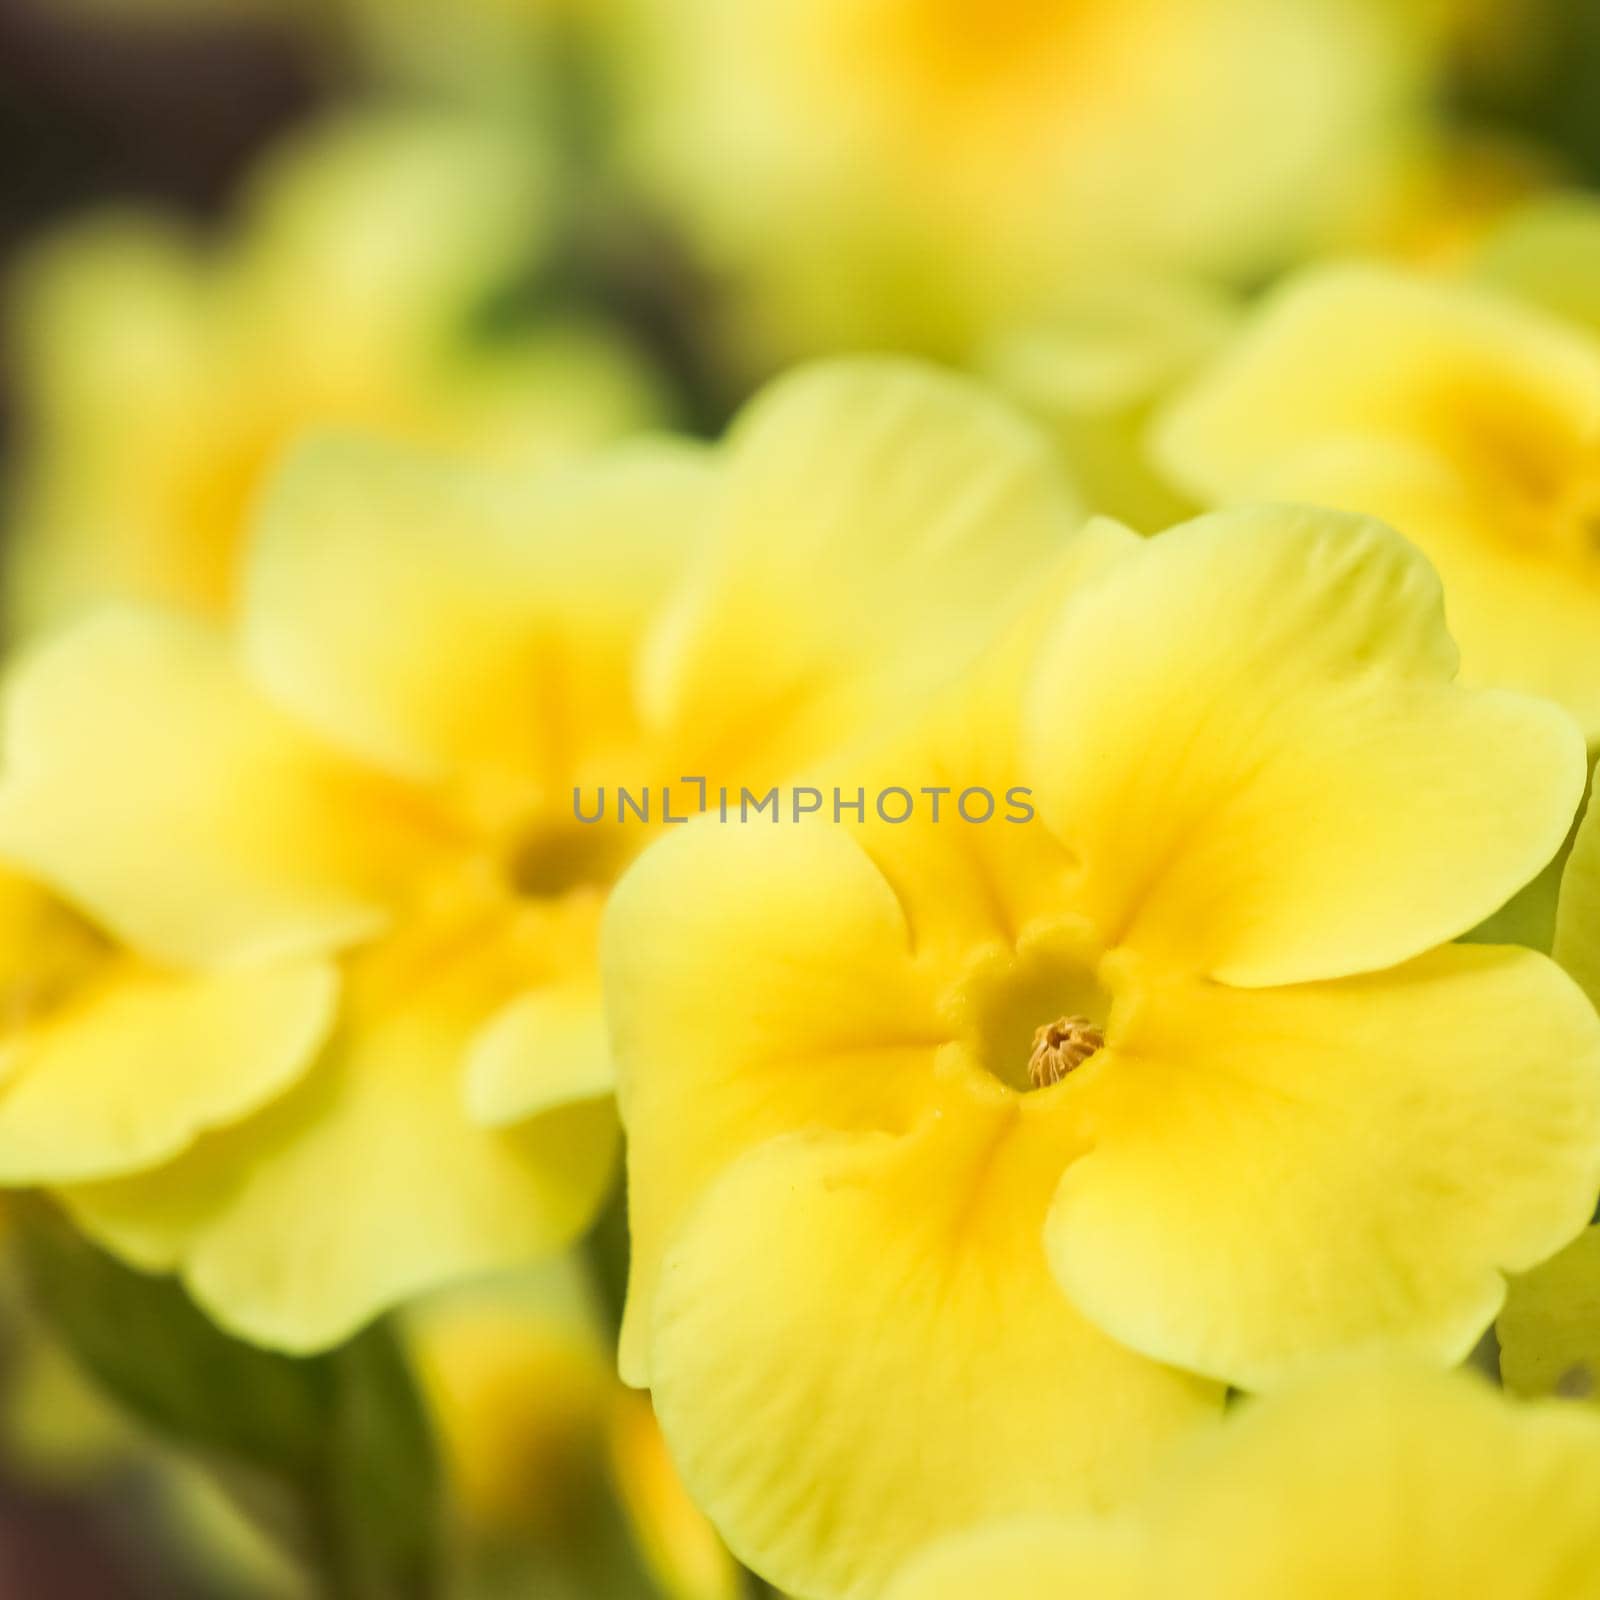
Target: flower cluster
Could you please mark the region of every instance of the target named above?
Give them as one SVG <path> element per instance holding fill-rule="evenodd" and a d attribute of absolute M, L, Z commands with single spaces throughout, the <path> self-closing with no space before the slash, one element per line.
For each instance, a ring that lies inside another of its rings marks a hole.
<path fill-rule="evenodd" d="M 1375 1594 L 1600 1600 L 1600 1081 L 1600 201 L 1549 189 L 1535 153 L 1482 147 L 1435 108 L 1455 62 L 1497 58 L 1489 18 L 1424 0 L 591 0 L 522 8 L 479 0 L 435 53 L 415 0 L 339 0 L 325 22 L 385 99 L 352 93 L 256 168 L 220 230 L 123 205 L 31 242 L 14 273 L 0 748 L 0 1323 L 62 1345 L 134 1412 L 275 1509 L 322 1593 L 737 1600 L 749 1572 L 798 1600 L 1017 1600 Z M 258 0 L 249 23 L 308 44 L 300 9 Z"/>

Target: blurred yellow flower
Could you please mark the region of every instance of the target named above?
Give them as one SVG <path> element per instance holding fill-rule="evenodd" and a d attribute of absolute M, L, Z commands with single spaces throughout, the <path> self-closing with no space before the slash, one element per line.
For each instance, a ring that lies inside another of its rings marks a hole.
<path fill-rule="evenodd" d="M 821 348 L 911 348 L 960 357 L 988 326 L 1037 312 L 1066 271 L 1127 265 L 1226 275 L 1254 273 L 1309 245 L 1364 189 L 1396 134 L 1420 111 L 1424 28 L 1402 8 L 1363 0 L 773 0 L 632 0 L 621 78 L 635 164 L 742 298 L 746 334 L 766 358 Z"/>
<path fill-rule="evenodd" d="M 738 1600 L 738 1570 L 709 1524 L 689 1499 L 668 1458 L 647 1399 L 622 1387 L 592 1311 L 572 1288 L 540 1279 L 456 1291 L 419 1308 L 410 1319 L 413 1346 L 461 1505 L 470 1522 L 485 1533 L 528 1538 L 547 1551 L 598 1538 L 596 1500 L 614 1495 L 624 1513 L 624 1526 L 642 1564 L 670 1600 Z M 579 1566 L 595 1552 L 581 1550 L 573 1553 Z"/>
<path fill-rule="evenodd" d="M 209 614 L 226 610 L 234 593 L 235 563 L 263 477 L 295 435 L 314 426 L 358 427 L 466 457 L 524 465 L 565 457 L 659 416 L 661 397 L 639 361 L 614 335 L 570 319 L 491 330 L 493 301 L 542 264 L 552 224 L 553 175 L 526 131 L 449 112 L 416 110 L 348 113 L 296 135 L 259 172 L 232 236 L 213 246 L 172 219 L 134 211 L 94 216 L 35 247 L 20 270 L 10 309 L 22 417 L 7 596 L 13 626 L 29 632 L 110 599 L 151 600 Z"/>
<path fill-rule="evenodd" d="M 285 955 L 243 970 L 195 974 L 128 954 L 42 888 L 0 868 L 0 1182 L 16 1186 L 92 1179 L 159 1163 L 187 1147 L 205 1130 L 230 1123 L 278 1094 L 301 1073 L 304 1060 L 324 1039 L 337 1011 L 337 977 L 331 962 L 317 955 Z"/>
<path fill-rule="evenodd" d="M 616 1382 L 608 1356 L 582 1305 L 552 1304 L 551 1294 L 495 1283 L 451 1291 L 418 1307 L 407 1319 L 412 1355 L 438 1432 L 447 1469 L 460 1509 L 474 1528 L 503 1535 L 521 1530 L 540 1546 L 563 1542 L 580 1522 L 603 1474 L 607 1416 Z"/>
<path fill-rule="evenodd" d="M 1053 1600 L 1079 1594 L 1101 1600 L 1342 1600 L 1357 1594 L 1375 1600 L 1591 1600 L 1600 1595 L 1600 1420 L 1568 1406 L 1514 1406 L 1469 1376 L 1377 1369 L 1330 1375 L 1302 1391 L 1252 1402 L 1176 1456 L 1147 1495 L 1120 1517 L 1097 1520 L 1044 1518 L 958 1532 L 914 1562 L 889 1591 L 890 1600 L 967 1600 L 986 1593 L 1010 1600 Z"/>
<path fill-rule="evenodd" d="M 1316 268 L 1278 291 L 1216 366 L 1179 397 L 1159 427 L 1155 448 L 1181 486 L 1210 504 L 1270 498 L 1303 499 L 1381 516 L 1419 544 L 1441 573 L 1450 626 L 1461 642 L 1465 680 L 1546 694 L 1576 714 L 1591 742 L 1600 739 L 1600 346 L 1586 331 L 1485 287 L 1366 267 Z"/>
<path fill-rule="evenodd" d="M 1504 1270 L 1530 1267 L 1582 1228 L 1600 1184 L 1600 1018 L 1556 965 L 1531 951 L 1446 944 L 1506 899 L 1562 842 L 1585 783 L 1584 745 L 1569 717 L 1539 700 L 1459 689 L 1434 577 L 1412 548 L 1380 525 L 1324 511 L 1269 509 L 1219 514 L 1147 541 L 1098 523 L 1039 593 L 1040 614 L 944 709 L 844 776 L 874 793 L 944 794 L 940 821 L 929 803 L 778 827 L 689 826 L 639 858 L 610 901 L 602 949 L 628 1147 L 633 1264 L 622 1352 L 624 1378 L 648 1386 L 687 1485 L 738 1554 L 775 1583 L 805 1594 L 874 1595 L 893 1566 L 942 1530 L 998 1515 L 1102 1501 L 1126 1489 L 1163 1437 L 1216 1407 L 1220 1391 L 1173 1368 L 1248 1387 L 1277 1385 L 1339 1351 L 1394 1346 L 1440 1364 L 1461 1359 L 1501 1304 Z M 968 786 L 1004 795 L 1026 784 L 1037 820 L 976 825 L 952 810 Z"/>
<path fill-rule="evenodd" d="M 889 363 L 845 363 L 794 376 L 757 401 L 721 452 L 647 442 L 524 480 L 418 461 L 390 448 L 332 441 L 306 447 L 269 496 L 250 547 L 235 632 L 146 610 L 105 612 L 40 645 L 16 670 L 7 706 L 0 848 L 143 957 L 245 978 L 275 964 L 340 962 L 342 992 L 328 1041 L 275 1064 L 277 1098 L 245 1121 L 248 1054 L 213 1052 L 200 1079 L 161 1085 L 188 1140 L 117 1145 L 121 1172 L 29 1170 L 28 1180 L 74 1179 L 65 1200 L 91 1233 L 138 1265 L 179 1271 L 219 1322 L 258 1341 L 299 1351 L 338 1340 L 378 1310 L 438 1282 L 546 1253 L 584 1227 L 610 1180 L 616 1131 L 596 960 L 597 923 L 613 878 L 662 826 L 661 793 L 692 773 L 718 783 L 777 779 L 957 676 L 1071 542 L 1080 516 L 1048 443 L 1009 412 L 959 381 Z M 97 1056 L 48 1100 L 63 1127 L 38 1134 L 42 1163 L 89 1136 L 75 1121 L 79 1079 L 125 1078 L 114 1109 L 82 1109 L 85 1129 L 149 1090 L 159 1051 L 133 1064 Z M 648 824 L 621 815 L 621 786 L 654 804 Z M 576 814 L 600 788 L 611 792 L 603 823 Z"/>

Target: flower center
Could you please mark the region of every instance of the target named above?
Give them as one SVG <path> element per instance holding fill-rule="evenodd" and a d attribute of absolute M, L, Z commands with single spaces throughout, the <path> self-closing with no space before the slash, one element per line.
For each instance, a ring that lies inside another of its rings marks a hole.
<path fill-rule="evenodd" d="M 1029 1079 L 1034 1088 L 1044 1088 L 1058 1083 L 1090 1057 L 1105 1046 L 1103 1032 L 1084 1016 L 1066 1016 L 1038 1028 L 1034 1035 L 1033 1049 L 1028 1062 Z"/>
<path fill-rule="evenodd" d="M 973 1064 L 1014 1091 L 1024 1093 L 1057 1085 L 1104 1047 L 1111 997 L 1100 976 L 1101 952 L 1097 942 L 1080 926 L 1066 924 L 1028 936 L 1015 950 L 989 948 L 974 959 L 950 995 L 951 1018 Z M 1040 1017 L 1057 1019 L 1040 1025 Z"/>
<path fill-rule="evenodd" d="M 543 823 L 521 832 L 508 856 L 506 869 L 517 894 L 534 899 L 554 899 L 583 888 L 607 890 L 616 880 L 641 841 L 608 820 L 586 825 L 577 823 Z"/>

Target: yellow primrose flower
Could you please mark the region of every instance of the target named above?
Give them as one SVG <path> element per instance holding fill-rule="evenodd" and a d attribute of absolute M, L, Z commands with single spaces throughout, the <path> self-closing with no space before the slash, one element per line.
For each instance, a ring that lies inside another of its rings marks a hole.
<path fill-rule="evenodd" d="M 1392 5 L 1353 0 L 796 0 L 632 0 L 621 71 L 636 163 L 740 296 L 744 333 L 765 357 L 821 348 L 906 347 L 959 357 L 986 327 L 1040 310 L 1063 275 L 1087 264 L 1252 274 L 1308 244 L 1383 165 L 1393 133 L 1420 110 L 1424 28 Z"/>
<path fill-rule="evenodd" d="M 9 315 L 17 353 L 21 437 L 8 583 L 12 625 L 31 631 L 110 599 L 150 600 L 208 614 L 226 609 L 234 592 L 235 560 L 261 480 L 292 437 L 312 426 L 357 427 L 467 457 L 523 465 L 566 457 L 657 415 L 660 399 L 635 358 L 612 336 L 571 323 L 490 331 L 491 301 L 539 263 L 552 209 L 553 177 L 520 131 L 442 111 L 350 113 L 293 138 L 256 178 L 233 236 L 213 248 L 164 216 L 124 211 L 83 220 L 35 249 L 20 270 Z"/>
<path fill-rule="evenodd" d="M 597 923 L 612 880 L 661 826 L 665 788 L 685 816 L 684 780 L 772 782 L 957 676 L 1072 542 L 1080 515 L 1047 440 L 961 381 L 890 363 L 845 363 L 793 376 L 756 402 L 720 452 L 648 442 L 522 481 L 419 461 L 385 447 L 333 442 L 307 447 L 269 496 L 249 551 L 236 629 L 130 609 L 96 615 L 38 647 L 16 670 L 6 708 L 0 849 L 146 959 L 244 975 L 278 963 L 339 962 L 338 1016 L 320 1053 L 309 1039 L 253 1116 L 229 1050 L 212 1051 L 200 1086 L 175 1086 L 195 1140 L 127 1151 L 119 1172 L 25 1172 L 26 1182 L 68 1180 L 64 1200 L 91 1233 L 137 1265 L 178 1271 L 219 1322 L 257 1341 L 299 1351 L 339 1340 L 376 1311 L 443 1280 L 547 1253 L 584 1227 L 609 1182 L 617 1133 L 596 963 Z M 118 1106 L 149 1091 L 159 1051 L 99 1069 L 126 1078 Z M 610 792 L 605 821 L 586 825 L 577 815 L 598 789 Z M 53 1101 L 72 1141 L 75 1088 L 67 1083 Z M 234 1116 L 196 1114 L 189 1093 L 217 1096 Z M 653 808 L 647 822 L 622 812 L 621 786 Z"/>
<path fill-rule="evenodd" d="M 1600 740 L 1600 398 L 1600 345 L 1588 333 L 1489 289 L 1373 267 L 1316 268 L 1277 292 L 1217 365 L 1177 400 L 1158 428 L 1155 448 L 1180 486 L 1210 504 L 1274 497 L 1300 498 L 1381 516 L 1419 544 L 1441 573 L 1451 628 L 1460 640 L 1466 681 L 1527 689 L 1557 699 L 1578 717 L 1591 741 Z"/>
<path fill-rule="evenodd" d="M 1432 570 L 1382 525 L 1330 512 L 1266 507 L 1215 515 L 1149 540 L 1097 523 L 1019 634 L 944 708 L 838 777 L 864 808 L 780 826 L 690 825 L 640 857 L 610 901 L 602 947 L 628 1150 L 633 1262 L 622 1353 L 624 1377 L 648 1386 L 685 1481 L 737 1554 L 774 1582 L 804 1594 L 864 1596 L 937 1531 L 1004 1514 L 1102 1501 L 1126 1489 L 1163 1437 L 1218 1405 L 1219 1390 L 1174 1368 L 1246 1387 L 1276 1386 L 1338 1351 L 1395 1346 L 1440 1364 L 1461 1359 L 1501 1304 L 1504 1270 L 1530 1267 L 1581 1229 L 1600 1189 L 1600 1018 L 1554 963 L 1528 950 L 1447 944 L 1507 898 L 1561 845 L 1586 778 L 1582 737 L 1559 708 L 1507 693 L 1461 690 Z"/>
<path fill-rule="evenodd" d="M 988 1593 L 1009 1600 L 1057 1600 L 1073 1594 L 1108 1600 L 1344 1600 L 1355 1594 L 1375 1600 L 1591 1600 L 1600 1595 L 1600 1420 L 1573 1407 L 1513 1404 L 1467 1375 L 1376 1369 L 1334 1374 L 1301 1391 L 1250 1403 L 1174 1457 L 1147 1494 L 1121 1516 L 1097 1520 L 1045 1517 L 956 1533 L 912 1564 L 889 1590 L 889 1600 L 965 1600 Z"/>
<path fill-rule="evenodd" d="M 740 1592 L 737 1567 L 676 1476 L 647 1399 L 621 1386 L 598 1320 L 558 1263 L 554 1273 L 451 1292 L 417 1309 L 409 1319 L 411 1341 L 462 1509 L 479 1531 L 557 1549 L 597 1537 L 595 1501 L 614 1496 L 639 1560 L 671 1600 L 735 1600 Z"/>
<path fill-rule="evenodd" d="M 460 1508 L 471 1526 L 490 1533 L 520 1533 L 541 1545 L 568 1537 L 602 1484 L 607 1412 L 615 1380 L 601 1341 L 583 1320 L 512 1289 L 489 1285 L 448 1292 L 439 1302 L 424 1305 L 409 1318 L 410 1345 Z"/>

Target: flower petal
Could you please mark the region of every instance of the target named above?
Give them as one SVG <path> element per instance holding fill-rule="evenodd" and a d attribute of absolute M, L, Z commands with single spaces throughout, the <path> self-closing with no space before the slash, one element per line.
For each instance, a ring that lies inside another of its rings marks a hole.
<path fill-rule="evenodd" d="M 1600 634 L 1600 586 L 1581 581 L 1569 564 L 1551 559 L 1544 544 L 1520 537 L 1486 497 L 1440 470 L 1438 464 L 1398 447 L 1357 441 L 1324 446 L 1285 462 L 1268 483 L 1272 490 L 1317 503 L 1354 507 L 1383 519 L 1416 541 L 1441 576 L 1451 634 L 1461 645 L 1463 682 L 1512 687 L 1557 701 L 1577 718 L 1592 748 L 1600 739 L 1600 672 L 1593 643 Z"/>
<path fill-rule="evenodd" d="M 1249 1402 L 1172 1454 L 1146 1494 L 1116 1519 L 1068 1518 L 1001 1525 L 952 1538 L 930 1552 L 892 1593 L 893 1600 L 935 1600 L 948 1595 L 1080 1595 L 1198 1600 L 1335 1600 L 1357 1594 L 1377 1600 L 1486 1594 L 1505 1600 L 1592 1600 L 1600 1591 L 1595 1569 L 1600 1557 L 1600 1425 L 1573 1406 L 1514 1406 L 1472 1377 L 1387 1366 L 1336 1370 L 1291 1395 Z M 1049 1591 L 1010 1587 L 1003 1580 L 1031 1556 L 1057 1583 Z"/>
<path fill-rule="evenodd" d="M 1216 1411 L 1220 1391 L 1136 1357 L 1081 1321 L 1047 1272 L 1038 1229 L 1051 1191 L 1078 1138 L 1062 1118 L 1018 1113 L 1015 1100 L 961 1116 L 929 1118 L 913 1135 L 799 1135 L 770 1142 L 727 1171 L 668 1249 L 654 1316 L 652 1374 L 657 1413 L 686 1485 L 736 1553 L 781 1589 L 851 1599 L 877 1593 L 898 1564 L 938 1533 L 1002 1514 L 1097 1504 L 1127 1489 L 1169 1437 Z"/>
<path fill-rule="evenodd" d="M 177 964 L 207 966 L 327 949 L 369 935 L 381 925 L 396 873 L 426 845 L 426 823 L 407 810 L 401 797 L 315 742 L 247 687 L 219 639 L 199 626 L 152 614 L 101 613 L 27 656 L 10 683 L 4 737 L 8 765 L 0 789 L 0 839 L 6 852 L 140 950 Z"/>
<path fill-rule="evenodd" d="M 477 472 L 382 445 L 327 439 L 300 449 L 269 492 L 245 580 L 244 650 L 251 672 L 272 696 L 333 738 L 409 778 L 532 780 L 554 787 L 574 781 L 574 766 L 631 740 L 633 654 L 642 624 L 680 574 L 708 513 L 710 476 L 696 451 L 664 443 L 629 446 L 584 466 L 519 479 Z"/>
<path fill-rule="evenodd" d="M 566 1104 L 611 1096 L 616 1084 L 603 1006 L 597 985 L 570 984 L 526 994 L 502 1010 L 474 1040 L 468 1062 L 465 1090 L 468 1115 L 484 1126 L 503 1127 Z"/>
<path fill-rule="evenodd" d="M 12 1036 L 4 1051 L 5 1074 L 0 1083 L 0 1182 L 10 1185 L 84 1181 L 145 1170 L 175 1156 L 206 1131 L 236 1121 L 289 1087 L 310 1067 L 337 1011 L 337 974 L 329 964 L 313 962 L 260 967 L 195 979 L 146 967 L 126 958 L 110 958 L 104 971 L 69 1002 Z"/>
<path fill-rule="evenodd" d="M 1535 875 L 1563 843 L 1583 787 L 1585 759 L 1580 732 L 1558 708 L 1509 694 L 1464 692 L 1448 684 L 1454 660 L 1433 575 L 1413 549 L 1379 524 L 1326 511 L 1264 507 L 1213 514 L 1141 546 L 1071 602 L 1039 666 L 1025 752 L 1043 818 L 1085 864 L 1084 897 L 1107 938 L 1240 985 L 1294 982 L 1380 968 L 1471 929 Z"/>
<path fill-rule="evenodd" d="M 790 772 L 883 720 L 910 711 L 932 687 L 954 679 L 1030 592 L 1080 524 L 1083 515 L 1048 443 L 1023 420 L 961 380 L 903 362 L 859 360 L 825 363 L 775 383 L 739 422 L 725 447 L 728 463 L 718 526 L 695 580 L 656 637 L 643 681 L 653 722 L 683 754 L 687 772 L 736 775 Z"/>
<path fill-rule="evenodd" d="M 474 905 L 427 928 L 393 936 L 351 960 L 340 1026 L 319 1063 L 291 1092 L 248 1121 L 205 1139 L 169 1165 L 142 1176 L 69 1189 L 64 1197 L 87 1231 L 141 1266 L 180 1270 L 193 1293 L 219 1323 L 256 1342 L 291 1351 L 317 1350 L 339 1341 L 387 1306 L 450 1280 L 525 1263 L 568 1243 L 588 1223 L 611 1185 L 617 1145 L 616 1111 L 603 1099 L 573 1103 L 503 1131 L 475 1126 L 462 1105 L 462 1075 L 472 1042 L 483 1025 L 524 983 L 531 943 L 515 908 L 499 919 Z"/>
<path fill-rule="evenodd" d="M 985 1593 L 1008 1600 L 1058 1600 L 1078 1594 L 1098 1600 L 1162 1600 L 1148 1569 L 1144 1551 L 1121 1529 L 1065 1518 L 1042 1517 L 1004 1521 L 940 1539 L 902 1571 L 887 1593 L 886 1600 L 970 1600 Z"/>
<path fill-rule="evenodd" d="M 1147 1354 L 1248 1388 L 1275 1386 L 1338 1351 L 1392 1345 L 1443 1363 L 1463 1358 L 1504 1297 L 1503 1271 L 1527 1269 L 1581 1230 L 1600 1190 L 1600 1022 L 1585 999 L 1548 958 L 1510 947 L 1448 946 L 1385 973 L 1274 991 L 1243 991 L 1182 979 L 1142 996 L 1093 1092 L 1094 1151 L 1066 1172 L 1046 1235 L 1056 1274 L 1077 1305 L 1105 1331 Z"/>
<path fill-rule="evenodd" d="M 869 1129 L 904 1126 L 925 1094 L 940 1038 L 930 985 L 909 951 L 903 914 L 889 886 L 843 828 L 798 826 L 754 830 L 707 821 L 670 833 L 638 861 L 612 896 L 602 936 L 602 958 L 623 1119 L 629 1131 L 631 1276 L 622 1352 L 624 1378 L 648 1383 L 647 1327 L 661 1253 L 700 1192 L 729 1161 L 765 1139 L 806 1126 Z"/>
<path fill-rule="evenodd" d="M 1210 373 L 1179 399 L 1158 430 L 1155 447 L 1179 482 L 1207 502 L 1253 499 L 1267 492 L 1263 478 L 1308 447 L 1337 439 L 1390 439 L 1423 447 L 1489 492 L 1520 492 L 1585 445 L 1600 420 L 1600 357 L 1583 338 L 1535 310 L 1476 288 L 1378 268 L 1336 267 L 1313 270 L 1288 283 Z"/>

